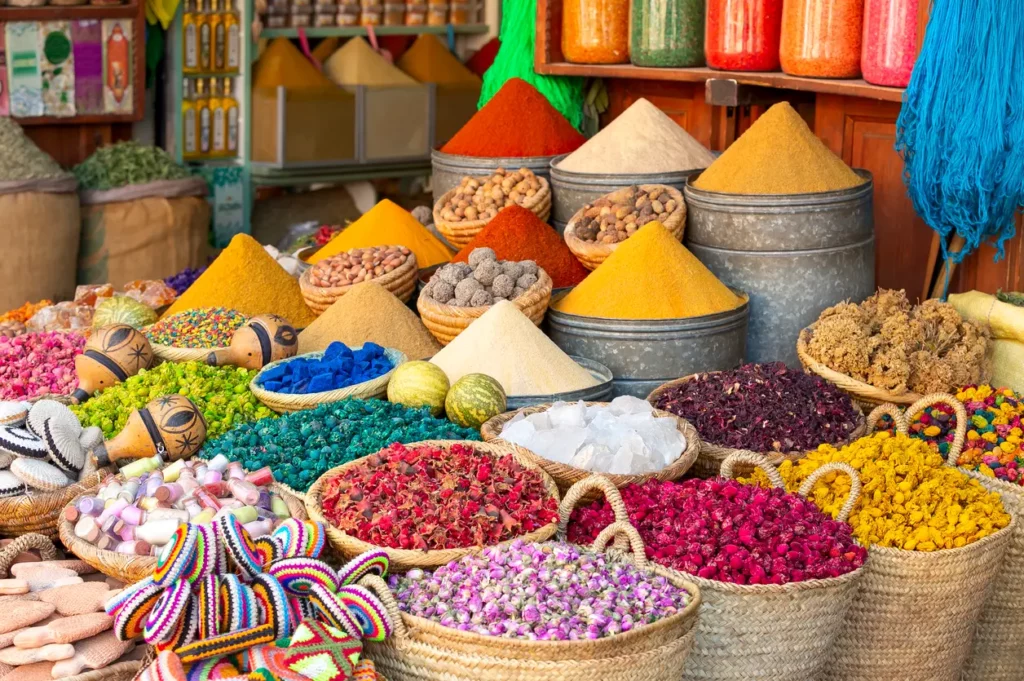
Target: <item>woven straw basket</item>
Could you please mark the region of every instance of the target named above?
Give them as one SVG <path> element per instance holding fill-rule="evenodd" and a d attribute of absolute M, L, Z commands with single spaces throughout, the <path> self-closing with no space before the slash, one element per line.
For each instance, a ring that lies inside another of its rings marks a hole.
<path fill-rule="evenodd" d="M 417 263 L 415 254 L 410 252 L 405 262 L 391 272 L 370 280 L 392 293 L 403 302 L 407 302 L 416 290 L 417 280 Z M 299 285 L 304 299 L 308 307 L 318 315 L 322 314 L 335 302 L 350 290 L 354 285 L 334 287 L 319 287 L 312 284 L 311 274 L 315 266 L 304 271 L 299 280 Z"/>
<path fill-rule="evenodd" d="M 901 405 L 909 405 L 921 399 L 922 395 L 912 392 L 906 392 L 898 395 L 833 370 L 813 358 L 808 351 L 808 346 L 814 330 L 815 323 L 800 332 L 797 343 L 797 351 L 798 357 L 805 370 L 820 377 L 833 384 L 848 394 L 863 407 L 873 407 L 885 403 Z"/>
<path fill-rule="evenodd" d="M 195 361 L 204 362 L 211 353 L 220 350 L 225 350 L 228 348 L 185 348 L 151 343 L 154 354 L 156 364 L 157 361 L 179 363 L 184 362 Z"/>
<path fill-rule="evenodd" d="M 157 558 L 153 556 L 141 556 L 122 554 L 114 551 L 102 550 L 76 536 L 74 532 L 74 525 L 61 516 L 58 527 L 60 541 L 76 556 L 103 574 L 121 581 L 127 584 L 131 584 L 151 576 L 157 564 Z M 301 520 L 307 519 L 303 496 L 281 483 L 273 483 L 269 488 L 280 495 L 287 505 L 292 517 Z M 118 479 L 124 480 L 119 474 Z M 69 504 L 74 504 L 74 499 Z"/>
<path fill-rule="evenodd" d="M 583 216 L 586 206 L 575 213 L 565 228 L 563 235 L 566 244 L 579 261 L 589 270 L 595 270 L 620 244 L 608 244 L 583 240 L 576 235 L 575 227 Z M 639 185 L 640 189 L 647 191 L 659 188 L 669 194 L 670 198 L 676 201 L 678 206 L 662 224 L 677 240 L 682 241 L 686 223 L 686 206 L 681 192 L 677 189 L 663 185 Z M 601 199 L 613 199 L 629 190 L 628 186 L 605 195 Z"/>
<path fill-rule="evenodd" d="M 993 591 L 992 586 L 1000 576 L 1012 580 L 1017 576 L 1007 570 L 1002 560 L 1018 531 L 1019 521 L 1013 517 L 1009 526 L 976 542 L 960 548 L 923 552 L 871 546 L 859 594 L 848 614 L 822 678 L 828 681 L 859 681 L 865 679 L 899 679 L 903 681 L 959 681 L 989 595 L 1000 600 L 1002 595 Z M 874 424 L 881 412 L 891 414 L 900 433 L 907 433 L 907 423 L 895 405 L 885 403 L 868 416 L 868 424 Z M 966 432 L 965 419 L 958 419 L 957 430 L 949 452 L 949 461 L 958 460 Z M 916 402 L 908 411 L 914 413 L 946 396 L 930 395 Z M 1020 678 L 1019 663 L 1015 672 L 1006 677 L 974 677 L 979 678 Z M 988 622 L 987 636 L 995 634 Z"/>
<path fill-rule="evenodd" d="M 444 194 L 435 204 L 433 210 L 433 218 L 435 226 L 448 242 L 460 249 L 469 244 L 472 240 L 487 224 L 491 220 L 479 220 L 455 222 L 449 222 L 441 219 L 441 209 L 455 194 L 457 187 Z M 550 216 L 552 204 L 552 196 L 548 179 L 537 175 L 541 188 L 535 195 L 522 201 L 518 205 L 531 211 L 543 222 L 547 222 Z M 482 182 L 488 178 L 476 178 Z"/>
<path fill-rule="evenodd" d="M 448 563 L 475 551 L 479 547 L 474 547 L 428 551 L 398 549 L 374 546 L 337 529 L 323 514 L 323 495 L 326 482 L 344 470 L 363 463 L 360 459 L 327 471 L 311 486 L 306 495 L 306 508 L 310 519 L 325 526 L 328 539 L 340 556 L 346 561 L 367 551 L 381 549 L 389 554 L 391 572 L 404 572 L 413 568 L 432 569 Z M 559 500 L 558 488 L 548 474 L 531 462 L 523 448 L 504 442 L 483 443 L 479 442 L 443 440 L 426 440 L 405 445 L 410 448 L 429 446 L 447 450 L 457 444 L 465 444 L 496 457 L 511 454 L 523 466 L 537 472 L 542 476 L 551 498 Z M 530 542 L 537 542 L 552 538 L 557 528 L 557 523 L 552 523 L 547 526 L 517 538 Z"/>
<path fill-rule="evenodd" d="M 604 530 L 594 543 L 594 549 L 626 557 L 626 547 L 631 548 L 632 560 L 637 567 L 665 577 L 676 586 L 688 590 L 693 596 L 691 603 L 682 611 L 655 623 L 603 639 L 571 641 L 530 641 L 487 636 L 446 627 L 429 620 L 402 613 L 384 581 L 371 575 L 360 582 L 382 598 L 394 624 L 394 634 L 383 643 L 367 643 L 367 652 L 381 671 L 391 678 L 406 681 L 637 681 L 659 681 L 679 678 L 693 643 L 701 597 L 699 588 L 683 577 L 647 563 L 642 538 L 628 522 L 615 522 Z M 560 516 L 566 520 L 577 502 L 594 484 L 590 477 L 579 490 L 575 486 L 560 507 Z M 606 546 L 614 539 L 616 548 Z"/>
<path fill-rule="evenodd" d="M 264 404 L 278 413 L 287 413 L 314 408 L 322 404 L 333 403 L 348 398 L 366 399 L 383 397 L 386 393 L 388 384 L 395 368 L 407 361 L 406 355 L 397 349 L 385 348 L 385 353 L 392 364 L 392 369 L 379 377 L 361 383 L 331 391 L 295 395 L 268 391 L 259 386 L 260 377 L 268 370 L 277 365 L 300 359 L 318 358 L 323 356 L 323 352 L 309 353 L 273 362 L 264 367 L 252 380 L 249 385 L 251 392 Z"/>
<path fill-rule="evenodd" d="M 475 320 L 489 310 L 491 306 L 475 307 L 460 307 L 440 304 L 427 296 L 421 294 L 417 300 L 417 308 L 424 324 L 435 338 L 443 345 L 447 345 Z M 538 268 L 538 281 L 517 298 L 511 301 L 517 308 L 533 321 L 539 327 L 549 306 L 553 284 L 551 278 L 544 270 Z"/>
<path fill-rule="evenodd" d="M 64 507 L 74 498 L 97 488 L 109 471 L 106 467 L 83 476 L 81 480 L 60 490 L 52 492 L 36 492 L 12 497 L 0 498 L 0 537 L 16 537 L 29 533 L 37 533 L 55 539 L 58 534 L 58 521 Z"/>
<path fill-rule="evenodd" d="M 675 480 L 682 477 L 691 467 L 697 459 L 702 446 L 700 438 L 696 430 L 690 423 L 667 412 L 656 410 L 656 416 L 674 418 L 677 423 L 677 429 L 686 437 L 686 448 L 672 464 L 656 473 L 631 475 L 603 474 L 617 489 L 633 483 L 641 483 L 649 479 L 655 479 L 663 481 Z M 549 474 L 563 493 L 577 483 L 592 476 L 593 472 L 546 459 L 528 450 L 524 450 L 529 460 Z M 502 430 L 507 423 L 518 414 L 528 415 L 541 412 L 550 408 L 553 404 L 549 403 L 507 412 L 492 418 L 481 426 L 481 436 L 486 441 L 500 440 Z M 604 402 L 586 402 L 587 406 L 608 405 Z"/>
<path fill-rule="evenodd" d="M 731 455 L 741 450 L 716 445 L 702 439 L 700 453 L 690 472 L 692 476 L 705 479 L 719 476 L 720 468 L 723 461 Z M 656 408 L 660 397 L 668 391 L 700 376 L 720 372 L 707 372 L 707 374 L 694 374 L 668 382 L 658 387 L 648 395 L 647 401 Z M 856 426 L 849 436 L 836 445 L 840 447 L 864 436 L 868 429 L 863 412 L 857 402 L 853 400 L 853 406 L 857 417 Z M 776 468 L 786 460 L 795 461 L 805 456 L 807 451 L 794 451 L 790 452 L 759 452 L 762 456 Z M 733 465 L 737 475 L 746 476 L 752 472 L 753 467 L 740 461 Z"/>

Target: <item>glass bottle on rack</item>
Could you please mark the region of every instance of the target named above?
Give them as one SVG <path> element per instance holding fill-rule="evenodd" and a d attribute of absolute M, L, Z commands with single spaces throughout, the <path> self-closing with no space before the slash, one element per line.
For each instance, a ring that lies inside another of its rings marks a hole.
<path fill-rule="evenodd" d="M 862 27 L 864 0 L 784 0 L 780 50 L 780 60 L 783 71 L 790 75 L 827 78 L 857 78 L 860 74 Z"/>
<path fill-rule="evenodd" d="M 630 4 L 630 0 L 565 0 L 563 7 L 562 52 L 568 62 L 587 64 L 613 64 L 629 62 Z"/>
<path fill-rule="evenodd" d="M 225 58 L 226 70 L 230 72 L 237 72 L 240 67 L 240 19 L 238 11 L 235 5 L 235 0 L 226 0 L 223 24 L 226 37 L 226 56 Z"/>
<path fill-rule="evenodd" d="M 631 31 L 629 50 L 631 63 L 642 66 L 667 67 L 694 67 L 704 65 L 704 32 L 705 0 L 632 0 Z"/>
<path fill-rule="evenodd" d="M 220 82 L 216 79 L 211 79 L 209 84 L 210 92 L 209 108 L 211 113 L 211 156 L 220 157 L 226 155 L 226 139 L 227 135 L 226 114 L 223 99 L 220 94 Z"/>
<path fill-rule="evenodd" d="M 234 96 L 233 92 L 234 86 L 232 78 L 224 78 L 222 86 L 222 98 L 226 122 L 226 155 L 235 158 L 238 154 L 239 130 L 239 114 L 238 103 Z"/>
<path fill-rule="evenodd" d="M 191 79 L 184 78 L 182 97 L 182 157 L 187 160 L 194 158 L 198 155 L 197 136 L 197 119 Z"/>
<path fill-rule="evenodd" d="M 209 0 L 200 0 L 201 4 L 201 9 L 198 20 L 199 46 L 199 69 L 201 72 L 208 73 L 212 71 L 212 47 L 211 16 Z"/>
<path fill-rule="evenodd" d="M 705 47 L 707 65 L 716 69 L 740 71 L 777 71 L 780 67 L 779 55 L 783 0 L 708 0 Z"/>
<path fill-rule="evenodd" d="M 196 11 L 196 0 L 185 0 L 182 24 L 183 46 L 183 71 L 187 73 L 199 72 L 198 29 L 197 25 L 198 15 Z"/>
<path fill-rule="evenodd" d="M 196 93 L 195 100 L 198 155 L 207 158 L 211 152 L 211 120 L 210 101 L 206 87 L 206 82 L 203 78 L 195 80 Z"/>
<path fill-rule="evenodd" d="M 219 73 L 226 70 L 226 46 L 224 19 L 224 15 L 221 9 L 221 0 L 212 0 L 212 8 L 209 20 L 210 24 L 211 44 L 211 72 Z"/>
<path fill-rule="evenodd" d="M 918 0 L 865 0 L 863 41 L 861 64 L 864 79 L 871 84 L 894 87 L 906 87 L 909 83 L 917 53 Z"/>

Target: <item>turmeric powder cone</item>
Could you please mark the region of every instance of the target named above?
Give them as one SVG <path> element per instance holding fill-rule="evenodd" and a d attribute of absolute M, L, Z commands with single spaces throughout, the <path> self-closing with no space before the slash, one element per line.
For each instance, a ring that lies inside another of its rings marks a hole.
<path fill-rule="evenodd" d="M 659 222 L 650 222 L 620 244 L 604 262 L 563 298 L 552 305 L 557 311 L 575 315 L 619 319 L 671 319 L 701 316 L 725 312 L 739 307 L 744 301 L 720 281 Z"/>

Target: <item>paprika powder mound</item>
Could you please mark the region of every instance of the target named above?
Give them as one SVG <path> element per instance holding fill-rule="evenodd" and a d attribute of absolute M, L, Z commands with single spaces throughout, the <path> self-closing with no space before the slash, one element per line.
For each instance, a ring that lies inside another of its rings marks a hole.
<path fill-rule="evenodd" d="M 499 260 L 515 261 L 532 260 L 550 276 L 555 288 L 572 287 L 581 281 L 590 273 L 575 257 L 555 230 L 540 220 L 532 211 L 517 205 L 503 209 L 461 250 L 452 258 L 453 262 L 468 262 L 469 255 L 477 248 L 492 248 Z"/>
<path fill-rule="evenodd" d="M 488 103 L 475 114 L 440 151 L 448 154 L 487 158 L 551 156 L 573 152 L 587 140 L 533 86 L 518 78 L 510 78 Z"/>

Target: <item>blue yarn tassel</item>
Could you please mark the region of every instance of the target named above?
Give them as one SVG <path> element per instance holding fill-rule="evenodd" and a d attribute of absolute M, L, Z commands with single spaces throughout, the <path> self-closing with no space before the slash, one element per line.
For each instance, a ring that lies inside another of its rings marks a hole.
<path fill-rule="evenodd" d="M 943 257 L 957 263 L 984 243 L 991 243 L 998 251 L 996 259 L 1003 257 L 1005 241 L 1015 234 L 1015 213 L 1024 202 L 1024 0 L 934 0 L 924 43 L 917 60 L 897 124 L 896 147 L 905 160 L 904 180 L 916 211 L 940 236 Z M 947 246 L 954 233 L 966 240 L 962 251 L 950 253 Z"/>

